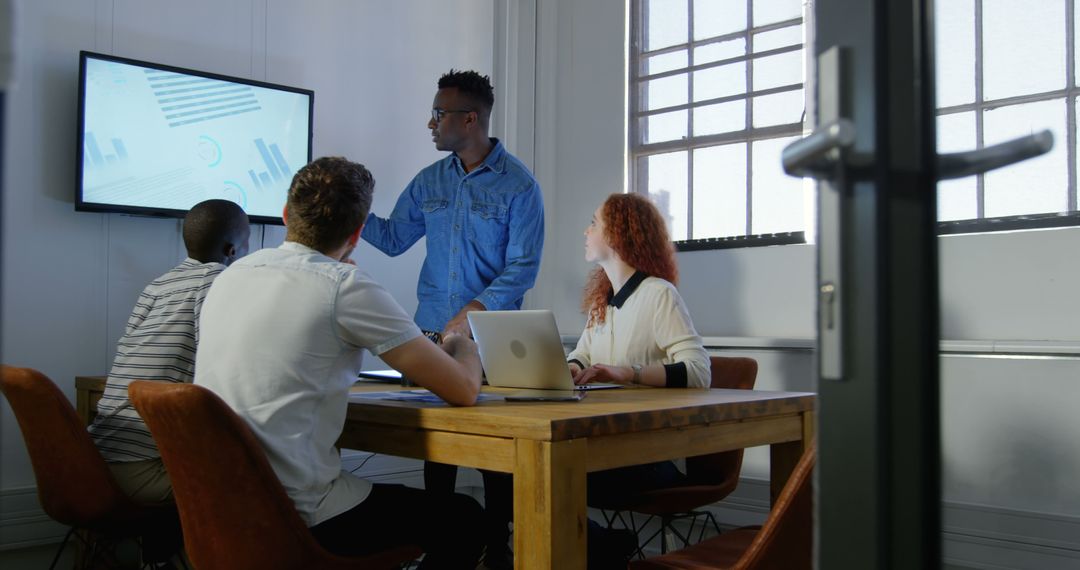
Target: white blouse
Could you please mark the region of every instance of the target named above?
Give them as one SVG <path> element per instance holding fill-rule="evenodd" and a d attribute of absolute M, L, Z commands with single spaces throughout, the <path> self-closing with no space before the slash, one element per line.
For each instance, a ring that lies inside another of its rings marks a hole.
<path fill-rule="evenodd" d="M 685 367 L 685 387 L 709 388 L 711 380 L 710 363 L 701 338 L 695 330 L 687 309 L 675 286 L 668 281 L 638 272 L 609 301 L 604 324 L 588 326 L 582 334 L 575 349 L 568 355 L 567 360 L 579 363 L 583 368 L 596 364 L 619 366 L 663 364 L 667 366 L 668 386 L 682 386 L 681 368 Z"/>

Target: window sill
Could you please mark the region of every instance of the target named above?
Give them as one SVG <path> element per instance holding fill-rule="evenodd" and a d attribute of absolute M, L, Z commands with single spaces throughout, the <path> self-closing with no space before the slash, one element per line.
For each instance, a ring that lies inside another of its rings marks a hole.
<path fill-rule="evenodd" d="M 737 236 L 718 238 L 710 238 L 674 241 L 675 246 L 678 252 L 759 247 L 785 245 L 806 244 L 804 231 L 767 234 L 761 234 L 746 236 Z"/>
<path fill-rule="evenodd" d="M 1030 340 L 941 340 L 939 347 L 940 354 L 952 356 L 982 356 L 1053 357 L 1080 358 L 1080 341 Z M 748 350 L 783 351 L 816 351 L 816 339 L 812 338 L 704 336 L 702 341 L 706 349 L 713 350 L 741 349 Z M 572 347 L 576 345 L 579 335 L 560 335 L 564 346 Z"/>

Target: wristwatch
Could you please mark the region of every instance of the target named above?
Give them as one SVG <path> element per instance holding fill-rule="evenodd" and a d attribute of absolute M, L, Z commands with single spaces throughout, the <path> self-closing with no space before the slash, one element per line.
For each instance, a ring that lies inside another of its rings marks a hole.
<path fill-rule="evenodd" d="M 631 384 L 640 384 L 642 379 L 642 375 L 643 365 L 639 364 L 632 364 L 631 367 L 633 371 L 633 376 L 631 380 Z"/>

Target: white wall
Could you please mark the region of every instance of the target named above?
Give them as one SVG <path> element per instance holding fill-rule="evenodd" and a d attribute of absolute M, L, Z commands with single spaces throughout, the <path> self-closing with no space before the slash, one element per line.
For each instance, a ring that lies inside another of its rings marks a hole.
<path fill-rule="evenodd" d="M 135 298 L 145 284 L 183 259 L 178 221 L 75 212 L 73 206 L 77 56 L 82 49 L 236 76 L 305 87 L 315 90 L 314 156 L 338 154 L 368 165 L 377 179 L 374 211 L 388 213 L 401 189 L 420 168 L 442 156 L 434 149 L 425 126 L 439 75 L 454 66 L 492 73 L 494 4 L 491 0 L 385 1 L 190 0 L 185 2 L 126 0 L 32 0 L 17 5 L 16 83 L 8 92 L 5 129 L 2 276 L 2 359 L 4 363 L 39 368 L 52 378 L 73 398 L 73 376 L 105 373 Z M 358 262 L 390 288 L 407 311 L 416 308 L 415 285 L 423 250 L 423 243 L 393 261 L 366 245 L 357 251 Z M 33 477 L 15 421 L 6 402 L 0 406 L 0 495 L 33 486 Z M 265 246 L 275 246 L 284 238 L 281 227 L 265 227 Z M 257 247 L 264 235 L 256 228 L 252 239 Z"/>

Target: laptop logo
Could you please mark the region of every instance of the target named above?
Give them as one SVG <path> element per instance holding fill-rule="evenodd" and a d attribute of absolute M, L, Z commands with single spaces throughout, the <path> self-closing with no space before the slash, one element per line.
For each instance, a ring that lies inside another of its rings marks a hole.
<path fill-rule="evenodd" d="M 519 340 L 513 340 L 510 345 L 510 349 L 513 355 L 519 359 L 524 359 L 527 353 L 527 350 L 524 344 Z"/>

